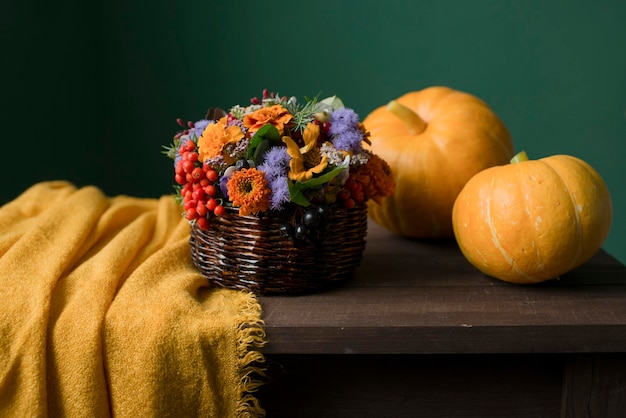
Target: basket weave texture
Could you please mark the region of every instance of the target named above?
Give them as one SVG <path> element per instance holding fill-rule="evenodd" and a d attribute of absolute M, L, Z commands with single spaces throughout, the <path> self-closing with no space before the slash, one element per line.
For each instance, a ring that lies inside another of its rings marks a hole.
<path fill-rule="evenodd" d="M 293 223 L 294 217 L 298 216 L 295 211 L 285 211 L 257 216 L 239 216 L 236 209 L 228 208 L 227 215 L 212 219 L 210 229 L 202 230 L 192 224 L 190 240 L 192 259 L 201 272 L 211 283 L 228 288 L 249 290 L 259 295 L 276 294 L 294 294 L 309 293 L 337 285 L 352 276 L 362 259 L 366 243 L 367 223 L 367 205 L 361 204 L 352 209 L 332 208 L 318 240 L 307 241 L 284 237 L 280 232 L 280 226 L 286 223 Z"/>

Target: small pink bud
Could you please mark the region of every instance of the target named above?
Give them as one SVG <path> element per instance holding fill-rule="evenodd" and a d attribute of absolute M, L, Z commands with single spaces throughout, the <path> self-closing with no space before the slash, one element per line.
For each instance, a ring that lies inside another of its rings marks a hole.
<path fill-rule="evenodd" d="M 194 123 L 192 121 L 189 121 L 188 120 L 187 125 L 191 130 L 194 126 Z"/>
<path fill-rule="evenodd" d="M 182 119 L 181 118 L 177 118 L 176 121 L 180 126 L 184 127 L 185 125 Z"/>
<path fill-rule="evenodd" d="M 263 100 L 266 100 L 268 97 L 269 93 L 268 89 L 263 89 Z"/>
<path fill-rule="evenodd" d="M 258 97 L 255 97 L 250 100 L 253 105 L 257 105 L 261 103 Z"/>

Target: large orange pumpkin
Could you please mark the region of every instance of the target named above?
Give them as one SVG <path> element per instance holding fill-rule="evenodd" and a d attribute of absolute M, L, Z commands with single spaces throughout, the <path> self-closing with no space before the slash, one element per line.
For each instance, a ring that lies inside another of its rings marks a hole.
<path fill-rule="evenodd" d="M 363 124 L 370 133 L 371 150 L 389 163 L 397 186 L 394 195 L 385 199 L 381 205 L 371 203 L 368 208 L 370 216 L 375 222 L 396 233 L 409 237 L 422 238 L 453 237 L 451 214 L 455 199 L 466 182 L 476 173 L 491 166 L 508 163 L 514 152 L 512 140 L 504 124 L 484 102 L 475 96 L 445 87 L 431 87 L 420 91 L 410 92 L 384 106 L 377 108 L 364 119 Z"/>
<path fill-rule="evenodd" d="M 509 282 L 523 284 L 540 282 L 557 277 L 584 263 L 600 248 L 608 234 L 612 217 L 612 204 L 608 189 L 598 172 L 585 162 L 575 157 L 564 155 L 557 155 L 537 160 L 528 160 L 525 153 L 520 153 L 509 165 L 489 168 L 474 176 L 466 185 L 458 196 L 453 209 L 453 221 L 455 236 L 461 250 L 470 263 L 487 275 Z"/>

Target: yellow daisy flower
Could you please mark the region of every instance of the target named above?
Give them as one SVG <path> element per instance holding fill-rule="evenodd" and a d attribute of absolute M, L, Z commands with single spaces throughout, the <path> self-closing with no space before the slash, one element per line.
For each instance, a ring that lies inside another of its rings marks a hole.
<path fill-rule="evenodd" d="M 301 149 L 291 138 L 287 137 L 281 138 L 287 147 L 287 152 L 291 158 L 290 163 L 290 170 L 288 175 L 290 179 L 297 181 L 303 182 L 311 179 L 314 174 L 319 174 L 327 167 L 328 163 L 326 155 L 321 154 L 320 149 L 317 145 L 318 138 L 320 133 L 320 127 L 313 123 L 309 123 L 303 133 L 304 146 Z"/>

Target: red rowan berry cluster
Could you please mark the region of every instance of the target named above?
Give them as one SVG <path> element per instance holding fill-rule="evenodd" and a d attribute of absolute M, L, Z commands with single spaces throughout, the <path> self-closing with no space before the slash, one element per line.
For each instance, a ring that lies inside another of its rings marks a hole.
<path fill-rule="evenodd" d="M 344 187 L 339 191 L 338 196 L 343 202 L 345 208 L 350 209 L 354 207 L 357 203 L 361 203 L 365 201 L 365 195 L 363 191 L 363 186 L 361 182 L 357 180 L 350 176 L 346 181 Z"/>
<path fill-rule="evenodd" d="M 181 144 L 179 151 L 180 158 L 175 165 L 175 180 L 177 184 L 181 186 L 180 193 L 183 203 L 186 219 L 190 221 L 195 221 L 198 227 L 203 230 L 207 230 L 210 226 L 209 217 L 212 214 L 216 216 L 223 216 L 225 212 L 225 208 L 221 205 L 221 200 L 218 195 L 218 172 L 210 166 L 202 164 L 198 159 L 199 156 L 194 141 L 188 140 Z"/>

